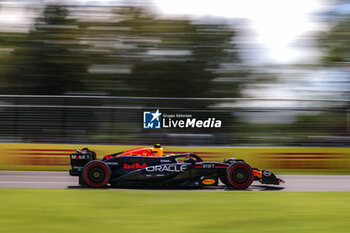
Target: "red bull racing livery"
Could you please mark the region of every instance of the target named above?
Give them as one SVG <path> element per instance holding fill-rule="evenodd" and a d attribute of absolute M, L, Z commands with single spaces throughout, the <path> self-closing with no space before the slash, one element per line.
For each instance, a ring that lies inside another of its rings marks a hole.
<path fill-rule="evenodd" d="M 240 159 L 231 158 L 222 162 L 207 162 L 202 160 L 198 155 L 191 153 L 187 153 L 163 156 L 163 150 L 158 143 L 152 148 L 139 148 L 127 151 L 104 156 L 102 160 L 96 159 L 96 153 L 86 148 L 80 150 L 76 150 L 76 153 L 70 155 L 70 161 L 72 168 L 69 172 L 71 176 L 79 176 L 79 184 L 88 186 L 94 188 L 99 188 L 108 186 L 117 187 L 136 187 L 189 188 L 218 186 L 220 182 L 229 188 L 238 189 L 247 189 L 255 179 L 264 184 L 269 184 L 278 185 L 284 181 L 276 177 L 271 171 L 267 170 L 260 171 L 259 169 L 253 168 L 247 163 Z"/>

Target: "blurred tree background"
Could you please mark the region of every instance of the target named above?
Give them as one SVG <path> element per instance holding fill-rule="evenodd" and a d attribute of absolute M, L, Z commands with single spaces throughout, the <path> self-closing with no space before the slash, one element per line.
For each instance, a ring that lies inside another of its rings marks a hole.
<path fill-rule="evenodd" d="M 36 20 L 34 28 L 27 33 L 20 35 L 15 35 L 15 38 L 4 38 L 13 41 L 13 52 L 7 61 L 6 68 L 6 72 L 2 77 L 6 84 L 0 92 L 10 94 L 63 94 L 67 91 L 76 91 L 84 88 L 82 85 L 82 79 L 87 72 L 87 68 L 89 64 L 88 54 L 84 54 L 83 50 L 86 46 L 79 44 L 80 30 L 75 19 L 68 19 L 68 9 L 57 5 L 48 5 L 44 10 L 41 17 Z"/>
<path fill-rule="evenodd" d="M 279 83 L 279 71 L 271 72 L 276 66 L 249 65 L 240 59 L 244 45 L 237 38 L 243 33 L 239 27 L 216 20 L 198 20 L 161 17 L 148 8 L 139 6 L 87 6 L 50 4 L 27 7 L 37 15 L 33 24 L 25 30 L 0 30 L 0 93 L 8 95 L 45 95 L 86 96 L 82 98 L 46 98 L 3 96 L 0 125 L 2 129 L 0 135 L 1 141 L 107 143 L 133 143 L 137 144 L 159 142 L 167 144 L 236 145 L 318 145 L 329 142 L 330 136 L 337 146 L 348 145 L 348 120 L 347 116 L 348 102 L 315 102 L 301 105 L 298 101 L 292 107 L 286 108 L 283 102 L 276 100 L 271 108 L 265 101 L 255 100 L 254 104 L 230 98 L 251 97 L 245 93 L 249 88 L 258 93 L 269 83 Z M 203 118 L 214 116 L 224 121 L 224 128 L 187 131 L 178 130 L 168 131 L 141 131 L 141 113 L 143 109 L 158 109 L 166 110 L 179 109 L 180 113 L 194 113 Z M 325 51 L 320 67 L 339 67 L 346 68 L 349 61 L 349 17 L 341 17 L 328 32 L 318 35 L 319 47 Z M 333 136 L 341 137 L 340 141 Z"/>
<path fill-rule="evenodd" d="M 71 93 L 101 93 L 105 95 L 135 96 L 182 97 L 240 97 L 239 87 L 241 82 L 226 84 L 222 82 L 214 83 L 212 81 L 224 74 L 243 79 L 247 74 L 246 69 L 238 68 L 234 70 L 225 69 L 224 64 L 241 64 L 234 41 L 235 31 L 226 24 L 213 24 L 195 23 L 188 20 L 166 19 L 159 19 L 153 14 L 140 7 L 129 6 L 116 8 L 111 10 L 106 7 L 97 7 L 93 9 L 107 16 L 95 22 L 93 18 L 75 18 L 74 14 L 86 8 L 70 7 L 73 13 L 69 13 L 68 7 L 57 5 L 48 5 L 44 9 L 41 17 L 37 18 L 33 28 L 27 33 L 2 33 L 2 44 L 11 47 L 13 51 L 10 56 L 3 60 L 2 66 L 6 68 L 2 76 L 3 85 L 1 92 L 9 94 L 46 94 L 57 95 Z"/>

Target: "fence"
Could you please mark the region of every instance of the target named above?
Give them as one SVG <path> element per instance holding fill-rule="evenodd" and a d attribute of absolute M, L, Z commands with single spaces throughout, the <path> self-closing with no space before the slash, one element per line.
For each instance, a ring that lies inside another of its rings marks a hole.
<path fill-rule="evenodd" d="M 269 99 L 235 98 L 178 98 L 144 97 L 89 96 L 11 95 L 0 95 L 0 143 L 58 143 L 109 144 L 146 144 L 161 143 L 165 145 L 184 145 L 255 146 L 309 146 L 346 147 L 350 145 L 349 134 L 348 100 L 324 100 Z M 159 109 L 164 112 L 188 113 L 201 117 L 212 116 L 223 121 L 221 128 L 197 129 L 176 129 L 146 130 L 142 128 L 142 116 L 143 110 L 154 110 Z"/>

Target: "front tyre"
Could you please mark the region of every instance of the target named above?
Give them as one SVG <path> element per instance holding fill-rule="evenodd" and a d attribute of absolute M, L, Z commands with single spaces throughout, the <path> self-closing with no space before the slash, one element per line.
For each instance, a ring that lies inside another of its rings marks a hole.
<path fill-rule="evenodd" d="M 96 161 L 91 161 L 85 165 L 83 173 L 83 178 L 85 183 L 89 186 L 93 188 L 100 188 L 106 186 L 110 179 L 111 173 L 110 169 L 104 162 L 94 160 Z"/>
<path fill-rule="evenodd" d="M 229 166 L 226 171 L 226 175 L 227 185 L 236 189 L 242 190 L 243 189 L 247 189 L 252 183 L 254 178 L 254 174 L 253 170 L 247 163 L 243 163 L 239 162 L 240 163 L 234 163 Z"/>

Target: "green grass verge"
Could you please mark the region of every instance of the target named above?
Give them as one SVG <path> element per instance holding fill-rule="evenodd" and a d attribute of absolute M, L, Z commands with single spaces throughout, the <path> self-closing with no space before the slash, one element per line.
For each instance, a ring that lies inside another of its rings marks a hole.
<path fill-rule="evenodd" d="M 16 189 L 0 189 L 0 232 L 42 233 L 93 232 L 108 232 L 135 233 L 162 232 L 166 233 L 179 232 L 203 233 L 232 232 L 277 232 L 300 232 L 304 233 L 313 232 L 317 233 L 328 232 L 349 232 L 350 226 L 350 194 L 346 192 L 279 192 L 199 191 L 183 191 L 109 190 L 70 190 Z"/>

